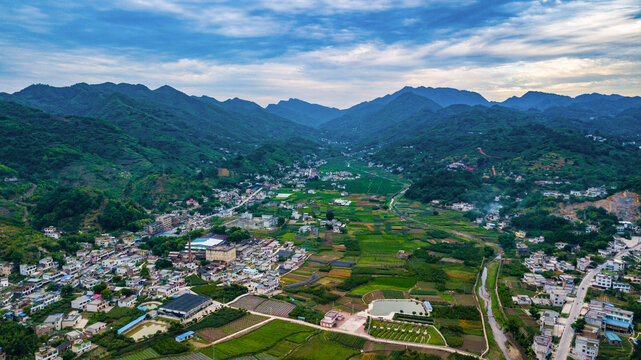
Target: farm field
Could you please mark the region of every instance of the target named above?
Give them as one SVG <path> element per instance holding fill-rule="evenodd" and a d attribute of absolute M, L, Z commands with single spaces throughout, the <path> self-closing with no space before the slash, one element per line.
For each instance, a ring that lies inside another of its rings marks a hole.
<path fill-rule="evenodd" d="M 205 328 L 197 331 L 197 333 L 200 338 L 207 343 L 211 343 L 212 342 L 230 335 L 247 328 L 266 320 L 268 318 L 253 314 L 247 314 L 241 318 L 233 321 L 219 328 Z"/>
<path fill-rule="evenodd" d="M 160 356 L 156 351 L 151 348 L 147 348 L 143 350 L 142 351 L 119 358 L 118 360 L 145 360 L 152 359 L 156 358 Z"/>
<path fill-rule="evenodd" d="M 346 359 L 360 352 L 367 340 L 358 337 L 344 334 L 338 334 L 321 331 L 301 325 L 275 320 L 250 333 L 215 346 L 216 359 L 235 359 L 239 358 L 248 359 L 275 359 L 290 356 L 295 359 Z M 201 353 L 211 355 L 212 348 L 208 347 L 200 350 Z"/>
<path fill-rule="evenodd" d="M 386 289 L 395 290 L 408 291 L 416 285 L 417 279 L 415 278 L 384 277 L 375 277 L 372 281 L 353 290 L 351 294 L 360 295 L 364 295 L 372 291 L 377 290 L 381 290 Z"/>
<path fill-rule="evenodd" d="M 291 335 L 302 332 L 313 333 L 315 330 L 306 326 L 295 324 L 280 320 L 275 320 L 250 333 L 215 346 L 217 359 L 226 359 L 246 354 L 250 354 L 259 353 L 272 348 L 280 341 Z M 204 353 L 211 353 L 211 349 L 207 348 L 200 351 Z"/>
<path fill-rule="evenodd" d="M 373 320 L 369 332 L 370 335 L 376 337 L 384 339 L 435 345 L 445 345 L 443 339 L 434 326 L 428 325 L 419 325 L 402 323 L 393 321 L 377 320 Z"/>

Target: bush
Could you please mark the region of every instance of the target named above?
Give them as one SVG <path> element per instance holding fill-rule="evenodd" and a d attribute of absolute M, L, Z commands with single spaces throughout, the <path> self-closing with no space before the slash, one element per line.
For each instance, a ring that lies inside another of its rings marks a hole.
<path fill-rule="evenodd" d="M 190 346 L 186 343 L 180 343 L 170 338 L 164 338 L 153 342 L 151 345 L 151 348 L 161 355 L 179 354 L 190 350 Z"/>
<path fill-rule="evenodd" d="M 434 306 L 433 308 L 432 317 L 437 318 L 450 319 L 473 320 L 481 321 L 481 318 L 479 312 L 476 307 L 472 306 L 455 305 L 450 307 L 448 306 Z"/>

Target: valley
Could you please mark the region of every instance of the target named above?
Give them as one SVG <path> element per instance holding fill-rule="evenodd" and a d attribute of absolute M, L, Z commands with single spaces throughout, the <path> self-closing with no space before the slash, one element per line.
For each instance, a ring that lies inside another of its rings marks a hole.
<path fill-rule="evenodd" d="M 0 257 L 2 264 L 3 332 L 28 334 L 22 348 L 0 337 L 0 346 L 15 359 L 57 353 L 85 359 L 327 359 L 522 359 L 567 352 L 569 328 L 588 339 L 603 329 L 592 325 L 576 330 L 577 310 L 609 307 L 635 317 L 625 318 L 630 328 L 641 322 L 637 276 L 641 253 L 621 251 L 637 245 L 641 231 L 638 206 L 641 174 L 637 129 L 632 125 L 609 132 L 611 125 L 632 121 L 641 102 L 638 98 L 583 96 L 571 98 L 533 92 L 495 104 L 472 92 L 445 88 L 407 88 L 342 110 L 293 99 L 264 107 L 238 98 L 225 101 L 188 95 L 166 86 L 152 90 L 140 84 L 80 84 L 65 88 L 37 85 L 0 97 L 0 133 L 5 142 L 0 147 Z M 620 348 L 602 339 L 603 359 L 631 350 L 635 332 L 617 331 L 623 338 Z M 580 282 L 588 272 L 596 282 Z"/>

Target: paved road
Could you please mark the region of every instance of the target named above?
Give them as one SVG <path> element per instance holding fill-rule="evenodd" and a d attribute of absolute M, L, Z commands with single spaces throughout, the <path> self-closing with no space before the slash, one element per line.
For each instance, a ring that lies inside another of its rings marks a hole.
<path fill-rule="evenodd" d="M 239 204 L 231 208 L 226 210 L 230 212 L 244 205 L 256 195 L 262 191 L 263 189 L 262 187 L 258 189 Z M 204 221 L 217 215 L 218 214 L 213 214 L 202 218 L 202 221 Z"/>
<path fill-rule="evenodd" d="M 583 279 L 580 284 L 565 327 L 556 352 L 555 360 L 566 360 L 570 351 L 570 347 L 574 334 L 574 330 L 571 326 L 577 319 L 583 306 L 586 295 L 592 280 L 605 266 L 605 262 L 589 272 Z M 614 258 L 619 259 L 627 255 L 629 251 L 637 249 L 641 244 L 639 244 L 629 249 L 623 250 L 616 254 Z"/>

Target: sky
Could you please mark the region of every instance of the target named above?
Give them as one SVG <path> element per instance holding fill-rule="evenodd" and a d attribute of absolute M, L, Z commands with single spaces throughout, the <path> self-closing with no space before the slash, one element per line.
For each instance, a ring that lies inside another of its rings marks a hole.
<path fill-rule="evenodd" d="M 208 0 L 30 1 L 0 1 L 0 91 L 14 92 L 34 83 L 67 86 L 80 82 L 93 83 L 114 82 L 141 83 L 153 89 L 166 84 L 192 95 L 208 95 L 221 100 L 238 97 L 264 105 L 291 98 L 342 108 L 396 91 L 405 86 L 451 87 L 479 92 L 489 100 L 501 101 L 511 96 L 519 96 L 531 89 L 574 96 L 594 92 L 641 96 L 641 0 L 581 1 L 379 0 Z"/>

